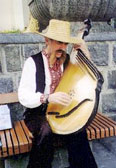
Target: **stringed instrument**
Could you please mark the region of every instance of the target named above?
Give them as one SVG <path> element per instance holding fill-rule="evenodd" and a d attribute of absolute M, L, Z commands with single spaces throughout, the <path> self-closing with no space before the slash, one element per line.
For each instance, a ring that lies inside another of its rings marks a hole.
<path fill-rule="evenodd" d="M 48 105 L 47 112 L 46 116 L 49 123 L 53 132 L 59 134 L 68 134 L 73 133 L 77 131 L 78 132 L 87 127 L 90 122 L 92 121 L 96 114 L 98 108 L 100 92 L 101 92 L 101 88 L 104 80 L 101 74 L 98 70 L 89 59 L 83 53 L 80 48 L 78 51 L 73 51 L 71 55 L 72 56 L 73 54 L 73 61 L 68 63 L 68 65 L 64 72 L 59 84 L 56 89 L 55 92 L 65 92 L 69 94 L 72 101 L 70 105 L 69 106 L 65 106 L 57 104 L 49 103 Z M 90 25 L 90 21 L 86 21 L 87 26 L 85 31 L 84 32 L 83 37 L 89 33 Z"/>

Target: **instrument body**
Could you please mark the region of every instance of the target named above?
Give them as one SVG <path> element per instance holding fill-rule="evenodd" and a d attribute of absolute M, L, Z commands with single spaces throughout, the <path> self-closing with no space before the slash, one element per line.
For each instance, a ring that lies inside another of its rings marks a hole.
<path fill-rule="evenodd" d="M 53 132 L 59 134 L 69 134 L 77 131 L 77 132 L 81 130 L 87 126 L 92 120 L 96 114 L 99 102 L 99 96 L 103 82 L 103 78 L 101 74 L 97 69 L 91 62 L 83 53 L 80 49 L 78 52 L 72 54 L 75 55 L 75 61 L 69 63 L 67 67 L 64 72 L 63 76 L 58 86 L 55 91 L 56 92 L 60 91 L 68 93 L 72 99 L 72 101 L 70 105 L 65 107 L 61 105 L 49 103 L 47 110 L 47 114 L 46 116 L 49 123 L 51 127 Z"/>

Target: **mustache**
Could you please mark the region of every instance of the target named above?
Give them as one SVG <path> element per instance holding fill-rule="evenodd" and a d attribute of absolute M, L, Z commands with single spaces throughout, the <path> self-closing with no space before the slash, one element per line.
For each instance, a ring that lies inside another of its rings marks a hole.
<path fill-rule="evenodd" d="M 63 54 L 66 54 L 66 51 L 64 50 L 60 50 L 62 49 L 55 51 Z"/>

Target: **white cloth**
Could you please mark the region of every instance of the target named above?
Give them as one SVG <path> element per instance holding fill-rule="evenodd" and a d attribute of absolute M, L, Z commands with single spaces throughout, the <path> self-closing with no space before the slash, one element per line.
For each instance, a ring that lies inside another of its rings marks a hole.
<path fill-rule="evenodd" d="M 33 59 L 31 58 L 33 57 L 29 57 L 26 61 L 24 65 L 21 78 L 19 86 L 18 91 L 19 102 L 24 106 L 29 108 L 33 108 L 37 107 L 41 105 L 40 98 L 41 94 L 42 95 L 40 92 L 36 92 L 36 67 Z M 44 94 L 48 94 L 50 93 L 51 77 L 48 65 L 48 61 L 46 56 L 42 55 L 43 56 L 43 60 L 45 69 L 45 89 Z M 62 65 L 62 69 L 63 71 L 63 67 Z"/>

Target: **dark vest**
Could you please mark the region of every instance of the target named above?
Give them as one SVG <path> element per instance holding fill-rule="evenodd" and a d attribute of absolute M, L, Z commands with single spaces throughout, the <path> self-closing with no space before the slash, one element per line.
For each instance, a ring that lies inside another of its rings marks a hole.
<path fill-rule="evenodd" d="M 38 92 L 38 91 L 42 93 L 44 93 L 45 85 L 45 71 L 43 59 L 41 52 L 38 53 L 38 54 L 31 56 L 33 59 L 35 63 L 36 67 L 36 92 Z M 69 60 L 69 56 L 68 53 L 65 61 L 63 65 L 64 66 L 64 70 L 68 64 Z"/>

